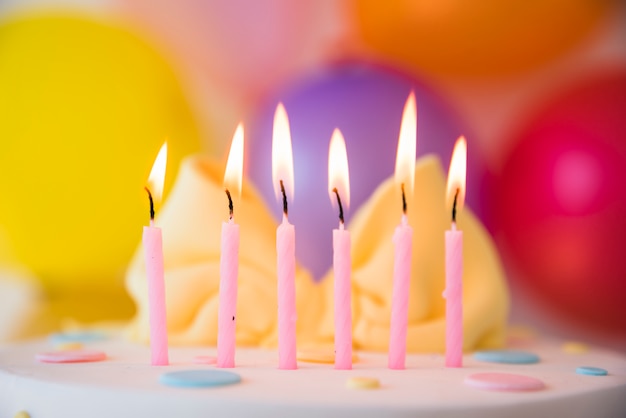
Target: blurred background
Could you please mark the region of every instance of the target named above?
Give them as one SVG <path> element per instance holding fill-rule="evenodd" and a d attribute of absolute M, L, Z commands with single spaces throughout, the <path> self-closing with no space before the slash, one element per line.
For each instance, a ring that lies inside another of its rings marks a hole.
<path fill-rule="evenodd" d="M 626 3 L 616 0 L 444 1 L 273 0 L 0 0 L 0 341 L 26 337 L 77 321 L 83 323 L 131 318 L 134 308 L 124 289 L 124 271 L 140 239 L 141 226 L 147 222 L 147 204 L 143 186 L 160 145 L 166 138 L 170 144 L 166 196 L 183 156 L 200 151 L 223 161 L 238 121 L 246 125 L 246 175 L 279 216 L 271 184 L 271 126 L 275 106 L 283 100 L 291 120 L 297 193 L 289 215 L 298 227 L 298 260 L 319 279 L 331 265 L 331 255 L 320 250 L 335 222 L 325 187 L 327 148 L 332 129 L 339 127 L 345 135 L 351 167 L 353 213 L 393 171 L 402 107 L 411 89 L 416 93 L 418 108 L 418 156 L 435 152 L 446 169 L 455 139 L 463 133 L 468 139 L 468 204 L 493 236 L 503 258 L 513 298 L 512 322 L 525 324 L 559 336 L 590 341 L 626 351 L 626 63 Z"/>

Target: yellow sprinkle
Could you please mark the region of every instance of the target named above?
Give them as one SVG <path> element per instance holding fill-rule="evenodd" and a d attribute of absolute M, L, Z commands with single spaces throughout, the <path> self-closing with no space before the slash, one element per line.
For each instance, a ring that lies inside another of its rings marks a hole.
<path fill-rule="evenodd" d="M 352 377 L 347 380 L 346 383 L 347 388 L 360 390 L 361 389 L 376 389 L 380 387 L 380 383 L 378 379 L 374 378 L 362 377 Z"/>
<path fill-rule="evenodd" d="M 335 355 L 333 349 L 302 349 L 297 351 L 297 360 L 302 362 L 319 363 L 330 364 L 334 363 L 335 359 Z M 354 363 L 358 361 L 358 356 L 353 351 L 352 356 L 352 362 Z"/>
<path fill-rule="evenodd" d="M 79 342 L 66 342 L 64 343 L 60 343 L 55 345 L 55 349 L 65 351 L 75 350 L 79 350 L 83 348 L 83 344 Z"/>
<path fill-rule="evenodd" d="M 562 351 L 569 354 L 584 354 L 588 352 L 589 351 L 589 347 L 585 344 L 584 343 L 576 342 L 570 341 L 572 342 L 567 342 L 562 345 Z"/>
<path fill-rule="evenodd" d="M 25 411 L 20 411 L 16 413 L 13 418 L 30 418 L 30 415 Z"/>
<path fill-rule="evenodd" d="M 328 350 L 303 349 L 297 351 L 297 360 L 299 361 L 317 363 L 334 363 L 334 354 L 332 351 Z"/>

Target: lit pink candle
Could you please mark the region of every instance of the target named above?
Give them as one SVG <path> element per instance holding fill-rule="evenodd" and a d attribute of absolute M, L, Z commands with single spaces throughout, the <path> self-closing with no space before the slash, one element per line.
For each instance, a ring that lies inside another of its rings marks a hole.
<path fill-rule="evenodd" d="M 239 238 L 239 227 L 232 219 L 227 222 L 222 223 L 221 242 L 220 275 L 217 351 L 217 367 L 228 368 L 235 367 L 236 325 L 237 290 L 238 266 Z"/>
<path fill-rule="evenodd" d="M 277 255 L 278 289 L 278 345 L 279 369 L 297 369 L 296 342 L 296 322 L 297 318 L 295 280 L 295 228 L 288 220 L 288 197 L 293 201 L 294 188 L 293 161 L 291 142 L 288 118 L 284 107 L 281 102 L 276 109 L 274 121 L 272 149 L 272 175 L 275 193 L 278 199 L 282 197 L 283 207 L 283 217 L 282 222 L 277 229 L 276 243 Z"/>
<path fill-rule="evenodd" d="M 154 163 L 145 189 L 148 193 L 150 204 L 150 226 L 144 226 L 142 240 L 144 249 L 148 290 L 149 306 L 151 365 L 168 365 L 168 346 L 164 270 L 161 229 L 154 226 L 154 203 L 153 199 L 160 200 L 162 192 L 167 158 L 167 145 L 165 142 L 160 150 Z"/>
<path fill-rule="evenodd" d="M 408 318 L 408 310 L 412 257 L 412 243 L 413 229 L 408 225 L 406 191 L 411 195 L 413 191 L 416 150 L 416 103 L 413 91 L 407 99 L 404 109 L 399 138 L 396 161 L 395 178 L 402 195 L 402 204 L 403 213 L 400 224 L 394 232 L 393 241 L 395 248 L 393 278 L 388 366 L 391 369 L 404 369 L 406 354 L 406 338 Z"/>
<path fill-rule="evenodd" d="M 347 155 L 344 139 L 339 129 L 335 129 L 331 138 L 329 153 L 329 192 L 332 203 L 337 205 L 339 212 L 339 228 L 333 230 L 333 257 L 334 291 L 335 351 L 335 369 L 352 369 L 352 323 L 351 300 L 351 240 L 349 231 L 344 229 L 343 204 L 348 209 L 350 198 L 349 175 Z"/>
<path fill-rule="evenodd" d="M 237 293 L 239 243 L 240 239 L 239 226 L 234 221 L 234 211 L 230 189 L 240 193 L 242 180 L 244 137 L 243 127 L 241 122 L 237 128 L 232 141 L 224 179 L 224 185 L 229 205 L 229 221 L 222 223 L 220 269 L 219 306 L 218 314 L 217 367 L 226 368 L 235 367 L 236 328 Z"/>
<path fill-rule="evenodd" d="M 456 228 L 456 215 L 463 207 L 465 195 L 467 147 L 465 138 L 461 136 L 456 142 L 450 164 L 447 186 L 447 206 L 452 212 L 452 222 L 451 229 L 445 232 L 445 255 L 446 287 L 444 293 L 446 300 L 446 352 L 445 361 L 446 367 L 462 367 L 463 343 L 462 277 L 463 273 L 463 233 Z"/>

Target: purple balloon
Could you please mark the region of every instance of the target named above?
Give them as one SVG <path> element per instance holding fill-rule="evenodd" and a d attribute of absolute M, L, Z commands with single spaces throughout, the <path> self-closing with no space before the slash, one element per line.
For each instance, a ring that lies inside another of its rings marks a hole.
<path fill-rule="evenodd" d="M 368 64 L 360 63 L 332 68 L 285 89 L 261 105 L 248 130 L 248 174 L 270 206 L 274 208 L 278 220 L 282 214 L 282 206 L 275 197 L 272 183 L 271 158 L 271 146 L 274 111 L 279 101 L 284 102 L 290 121 L 294 159 L 295 197 L 289 208 L 289 219 L 296 227 L 296 254 L 299 262 L 311 271 L 317 280 L 332 266 L 332 229 L 338 226 L 338 212 L 332 207 L 328 192 L 328 149 L 332 131 L 339 127 L 345 138 L 350 170 L 351 204 L 346 217 L 348 226 L 350 217 L 370 196 L 381 182 L 393 174 L 400 126 L 404 104 L 411 90 L 415 91 L 418 111 L 417 126 L 417 156 L 433 153 L 438 154 L 446 171 L 455 140 L 462 134 L 468 134 L 452 111 L 433 90 L 424 84 L 397 72 Z M 468 178 L 468 205 L 475 209 L 481 200 L 478 192 L 485 166 L 474 158 L 469 134 Z M 390 206 L 390 210 L 400 211 L 400 201 L 397 208 Z"/>

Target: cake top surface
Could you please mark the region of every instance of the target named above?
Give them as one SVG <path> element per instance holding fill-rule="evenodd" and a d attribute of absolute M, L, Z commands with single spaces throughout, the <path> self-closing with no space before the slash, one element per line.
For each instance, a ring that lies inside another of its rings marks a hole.
<path fill-rule="evenodd" d="M 50 349 L 50 343 L 38 342 L 3 347 L 0 352 L 0 416 L 12 416 L 21 409 L 34 416 L 108 416 L 129 417 L 150 412 L 155 416 L 205 416 L 208 410 L 230 416 L 245 416 L 253 411 L 259 416 L 283 416 L 292 413 L 302 416 L 318 416 L 323 413 L 332 416 L 430 416 L 434 413 L 443 417 L 478 416 L 525 416 L 552 413 L 556 416 L 616 416 L 626 410 L 626 356 L 595 348 L 580 354 L 567 354 L 558 343 L 537 342 L 525 347 L 541 357 L 537 364 L 501 364 L 479 361 L 471 355 L 465 355 L 463 368 L 451 369 L 443 367 L 443 356 L 436 354 L 408 355 L 406 371 L 387 369 L 387 355 L 360 351 L 352 371 L 336 371 L 331 364 L 299 363 L 299 370 L 277 370 L 277 352 L 263 349 L 238 349 L 236 368 L 227 370 L 240 375 L 241 383 L 222 387 L 195 389 L 172 388 L 158 382 L 163 373 L 184 370 L 215 370 L 215 366 L 193 364 L 196 355 L 215 355 L 215 348 L 189 347 L 170 349 L 171 365 L 166 367 L 149 366 L 149 348 L 119 340 L 106 340 L 90 343 L 88 347 L 106 352 L 107 360 L 100 362 L 68 364 L 44 364 L 33 361 L 36 354 Z M 545 385 L 545 389 L 528 392 L 487 391 L 468 386 L 464 380 L 477 373 L 509 373 L 541 380 Z M 381 383 L 379 389 L 355 390 L 347 387 L 348 379 L 356 377 L 375 378 Z M 607 369 L 608 376 L 588 376 L 575 373 L 578 366 L 593 366 Z"/>

